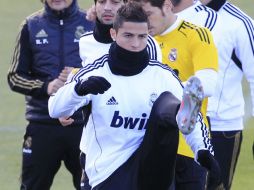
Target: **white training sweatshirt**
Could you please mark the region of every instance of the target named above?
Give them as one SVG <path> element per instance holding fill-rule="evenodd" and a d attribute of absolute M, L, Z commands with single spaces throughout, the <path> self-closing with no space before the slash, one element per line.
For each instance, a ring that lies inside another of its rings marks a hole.
<path fill-rule="evenodd" d="M 56 118 L 64 116 L 71 116 L 78 108 L 87 105 L 91 100 L 92 104 L 92 109 L 90 118 L 85 130 L 86 134 L 82 136 L 81 150 L 86 153 L 86 164 L 85 169 L 90 181 L 90 185 L 94 187 L 106 179 L 130 157 L 139 146 L 142 141 L 145 131 L 144 127 L 150 114 L 153 103 L 162 92 L 169 91 L 173 93 L 177 98 L 181 99 L 183 91 L 181 83 L 170 68 L 156 61 L 150 61 L 147 67 L 139 74 L 132 76 L 113 75 L 108 65 L 108 54 L 96 60 L 94 63 L 83 68 L 74 76 L 73 81 L 60 88 L 55 95 L 50 97 L 49 102 L 49 113 L 51 117 Z M 89 76 L 102 76 L 111 83 L 111 88 L 101 95 L 94 95 L 78 96 L 74 89 L 77 80 L 86 80 Z M 208 132 L 202 121 L 200 116 L 197 124 L 194 130 L 191 134 L 185 136 L 187 142 L 195 153 L 200 149 L 205 149 L 210 145 L 210 141 L 207 137 Z"/>

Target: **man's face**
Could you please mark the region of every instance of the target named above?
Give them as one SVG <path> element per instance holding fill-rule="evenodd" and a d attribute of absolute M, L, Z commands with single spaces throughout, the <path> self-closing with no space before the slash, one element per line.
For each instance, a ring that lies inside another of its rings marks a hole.
<path fill-rule="evenodd" d="M 163 15 L 163 10 L 160 9 L 160 8 L 152 6 L 150 2 L 144 2 L 143 1 L 142 6 L 148 17 L 149 23 L 149 34 L 153 36 L 159 35 L 165 30 L 165 26 L 166 18 L 164 14 Z"/>
<path fill-rule="evenodd" d="M 148 29 L 148 25 L 146 22 L 142 23 L 130 22 L 124 22 L 122 26 L 116 31 L 113 29 L 111 29 L 111 35 L 112 37 L 116 42 L 119 46 L 129 51 L 136 52 L 138 52 L 144 49 L 147 45 Z"/>
<path fill-rule="evenodd" d="M 123 0 L 97 0 L 95 8 L 96 8 L 96 12 L 98 20 L 102 23 L 105 24 L 109 25 L 112 24 L 118 9 L 124 4 Z"/>
<path fill-rule="evenodd" d="M 60 11 L 64 9 L 69 7 L 73 1 L 74 0 L 46 0 L 46 1 L 51 9 L 58 11 Z"/>

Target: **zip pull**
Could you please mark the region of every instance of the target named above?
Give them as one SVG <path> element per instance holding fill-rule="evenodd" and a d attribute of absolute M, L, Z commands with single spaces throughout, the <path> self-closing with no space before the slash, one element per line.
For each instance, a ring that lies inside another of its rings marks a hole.
<path fill-rule="evenodd" d="M 64 23 L 62 19 L 60 21 L 60 25 L 63 25 Z"/>

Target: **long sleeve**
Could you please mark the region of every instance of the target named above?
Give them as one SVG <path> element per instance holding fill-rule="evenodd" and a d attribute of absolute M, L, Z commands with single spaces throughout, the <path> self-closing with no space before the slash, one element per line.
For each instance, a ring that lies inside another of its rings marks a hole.
<path fill-rule="evenodd" d="M 84 96 L 78 96 L 74 89 L 75 85 L 76 85 L 76 81 L 74 81 L 72 82 L 67 84 L 62 87 L 53 95 L 49 98 L 48 107 L 49 111 L 49 115 L 53 118 L 66 117 L 72 116 L 73 113 L 81 107 L 82 107 L 88 104 L 90 100 L 90 95 Z"/>
<path fill-rule="evenodd" d="M 17 38 L 17 41 L 12 60 L 12 63 L 10 69 L 9 69 L 7 78 L 9 85 L 12 90 L 26 95 L 37 96 L 47 96 L 47 90 L 48 82 L 44 81 L 42 81 L 33 74 L 31 69 L 33 62 L 33 54 L 29 41 L 29 33 L 27 23 L 24 22 L 22 26 L 21 30 Z"/>
<path fill-rule="evenodd" d="M 235 50 L 234 48 L 236 58 L 239 60 L 242 65 L 242 69 L 245 77 L 249 84 L 250 88 L 252 103 L 252 114 L 254 117 L 254 24 L 253 19 L 249 18 L 245 20 L 246 23 L 247 24 L 237 29 L 239 33 L 236 35 L 236 43 Z"/>
<path fill-rule="evenodd" d="M 191 148 L 194 153 L 195 157 L 195 161 L 197 157 L 197 152 L 202 149 L 207 150 L 208 150 L 212 153 L 210 154 L 214 154 L 213 148 L 209 135 L 209 131 L 208 127 L 206 127 L 204 123 L 203 119 L 200 114 L 198 117 L 198 120 L 195 127 L 195 129 L 188 135 L 184 135 L 185 139 L 187 143 Z"/>
<path fill-rule="evenodd" d="M 212 69 L 204 69 L 195 72 L 195 76 L 200 79 L 204 92 L 204 96 L 207 97 L 209 97 L 213 95 L 215 91 L 216 87 L 216 86 L 218 75 L 216 71 Z"/>

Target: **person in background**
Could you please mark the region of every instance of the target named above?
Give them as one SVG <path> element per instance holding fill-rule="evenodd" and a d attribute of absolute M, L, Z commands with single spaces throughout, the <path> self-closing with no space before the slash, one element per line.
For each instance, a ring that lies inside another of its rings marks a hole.
<path fill-rule="evenodd" d="M 174 6 L 171 0 L 131 0 L 134 1 L 142 2 L 143 8 L 147 14 L 149 19 L 150 29 L 149 33 L 155 37 L 161 48 L 163 57 L 162 62 L 170 66 L 184 83 L 189 77 L 194 76 L 198 77 L 201 81 L 206 99 L 203 100 L 201 111 L 203 115 L 205 125 L 202 126 L 202 135 L 209 139 L 209 134 L 208 121 L 206 117 L 207 101 L 207 97 L 212 95 L 216 84 L 218 64 L 218 53 L 211 32 L 206 28 L 198 26 L 184 20 L 173 13 Z M 204 190 L 206 187 L 207 170 L 193 160 L 196 160 L 197 153 L 192 151 L 190 146 L 188 146 L 181 133 L 180 135 L 175 180 L 170 189 L 200 189 Z M 210 173 L 213 182 L 207 185 L 210 189 L 212 184 L 218 184 L 220 177 L 212 171 Z M 207 144 L 206 149 L 208 153 L 210 151 L 213 155 L 213 149 L 211 144 Z M 162 22 L 158 22 L 159 19 Z"/>
<path fill-rule="evenodd" d="M 113 26 L 113 21 L 115 17 L 117 10 L 128 1 L 126 0 L 101 0 L 103 1 L 94 0 L 94 5 L 89 10 L 87 14 L 88 18 L 92 21 L 95 21 L 95 27 L 93 31 L 87 33 L 82 36 L 79 43 L 80 51 L 80 56 L 82 60 L 82 65 L 84 66 L 95 61 L 98 58 L 107 53 L 111 44 L 113 40 L 110 34 L 110 30 Z M 162 60 L 160 47 L 159 46 L 155 39 L 148 35 L 148 43 L 147 50 L 151 59 L 160 61 Z"/>
<path fill-rule="evenodd" d="M 80 140 L 84 123 L 84 115 L 83 110 L 77 110 L 74 115 L 67 119 L 61 118 L 61 122 L 57 119 L 52 119 L 49 115 L 47 107 L 49 96 L 56 92 L 66 81 L 68 75 L 73 68 L 81 67 L 81 60 L 79 56 L 79 48 L 78 44 L 80 36 L 93 28 L 93 23 L 85 19 L 86 14 L 78 8 L 77 0 L 41 0 L 44 6 L 43 9 L 27 17 L 22 24 L 13 56 L 12 63 L 8 73 L 8 81 L 10 88 L 14 91 L 25 95 L 26 103 L 26 119 L 28 123 L 24 137 L 22 152 L 22 162 L 21 185 L 20 189 L 29 190 L 47 190 L 51 187 L 54 177 L 61 165 L 61 160 L 72 175 L 73 183 L 76 189 L 80 189 L 81 169 L 79 159 L 80 152 L 79 147 Z"/>
<path fill-rule="evenodd" d="M 254 24 L 253 19 L 233 4 L 225 0 L 201 0 L 205 5 L 215 10 L 221 18 L 223 25 L 220 29 L 221 34 L 225 34 L 221 44 L 222 48 L 219 51 L 219 63 L 218 80 L 216 86 L 215 94 L 209 98 L 208 111 L 208 115 L 210 118 L 211 126 L 212 142 L 214 147 L 215 155 L 222 169 L 222 176 L 224 187 L 227 190 L 231 188 L 234 174 L 241 148 L 242 138 L 244 126 L 243 122 L 244 110 L 244 101 L 242 85 L 242 80 L 243 76 L 246 78 L 250 86 L 252 104 L 252 115 L 254 115 L 254 35 Z"/>
<path fill-rule="evenodd" d="M 212 9 L 203 5 L 199 0 L 171 0 L 173 7 L 172 11 L 180 18 L 186 21 L 202 27 L 206 27 L 210 30 L 214 40 L 214 43 L 218 51 L 218 49 L 223 35 L 220 34 L 221 20 L 218 14 Z M 176 163 L 175 186 L 176 190 L 186 189 L 190 189 L 191 184 L 193 189 L 200 189 L 200 180 L 203 184 L 201 189 L 205 189 L 206 184 L 205 182 L 207 178 L 206 175 L 201 175 L 204 177 L 200 177 L 200 172 L 205 173 L 204 169 L 201 169 L 199 165 L 192 159 L 190 159 L 193 155 L 188 145 L 180 138 L 180 143 L 182 142 L 181 146 L 186 150 L 184 153 L 178 154 Z M 205 81 L 211 90 L 204 95 L 207 97 L 211 97 L 215 90 L 216 84 L 216 80 L 205 80 Z M 206 64 L 203 59 L 203 64 Z M 210 127 L 208 122 L 209 129 Z M 179 52 L 179 56 L 181 56 Z"/>

